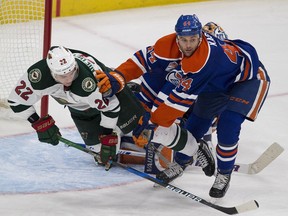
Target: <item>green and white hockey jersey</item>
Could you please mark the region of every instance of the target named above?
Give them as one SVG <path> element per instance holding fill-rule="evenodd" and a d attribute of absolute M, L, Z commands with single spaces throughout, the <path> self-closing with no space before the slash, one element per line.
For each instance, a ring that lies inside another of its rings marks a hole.
<path fill-rule="evenodd" d="M 77 78 L 75 79 L 70 87 L 66 87 L 62 84 L 55 81 L 51 74 L 45 59 L 39 61 L 30 67 L 27 71 L 19 80 L 11 92 L 8 99 L 9 104 L 13 111 L 18 114 L 21 118 L 27 119 L 36 112 L 34 105 L 42 98 L 42 96 L 48 95 L 54 98 L 59 103 L 80 111 L 84 111 L 90 108 L 95 108 L 101 112 L 101 120 L 100 125 L 106 128 L 115 128 L 118 119 L 118 115 L 120 110 L 119 101 L 115 95 L 109 98 L 103 98 L 97 87 L 97 81 L 95 77 L 95 70 L 101 70 L 105 72 L 111 71 L 111 69 L 107 67 L 102 63 L 92 56 L 84 52 L 76 50 L 69 49 L 73 54 L 79 66 L 79 73 Z"/>

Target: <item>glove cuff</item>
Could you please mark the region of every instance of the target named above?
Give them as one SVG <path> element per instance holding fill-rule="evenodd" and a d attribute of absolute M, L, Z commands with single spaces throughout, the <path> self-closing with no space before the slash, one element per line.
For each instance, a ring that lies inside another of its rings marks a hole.
<path fill-rule="evenodd" d="M 121 91 L 125 86 L 125 78 L 118 72 L 113 71 L 109 73 L 110 75 L 114 77 L 119 84 L 119 91 L 118 89 L 117 93 Z"/>
<path fill-rule="evenodd" d="M 40 118 L 39 120 L 32 124 L 32 127 L 38 132 L 43 132 L 47 130 L 52 127 L 52 126 L 56 124 L 55 123 L 54 119 L 50 116 L 49 115 L 43 118 Z"/>
<path fill-rule="evenodd" d="M 37 113 L 33 113 L 27 120 L 32 124 L 36 122 L 40 119 L 39 115 Z"/>
<path fill-rule="evenodd" d="M 116 146 L 118 142 L 118 137 L 116 133 L 113 133 L 109 135 L 101 135 L 99 138 L 102 145 L 109 146 Z"/>

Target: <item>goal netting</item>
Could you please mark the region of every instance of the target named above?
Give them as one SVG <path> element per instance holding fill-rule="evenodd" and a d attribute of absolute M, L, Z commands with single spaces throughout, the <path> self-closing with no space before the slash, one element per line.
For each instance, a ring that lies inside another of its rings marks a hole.
<path fill-rule="evenodd" d="M 9 118 L 6 113 L 11 111 L 7 103 L 7 99 L 9 94 L 19 78 L 25 73 L 30 66 L 43 57 L 44 29 L 45 5 L 45 0 L 0 0 L 0 68 L 1 66 L 0 75 L 0 118 L 7 117 Z"/>

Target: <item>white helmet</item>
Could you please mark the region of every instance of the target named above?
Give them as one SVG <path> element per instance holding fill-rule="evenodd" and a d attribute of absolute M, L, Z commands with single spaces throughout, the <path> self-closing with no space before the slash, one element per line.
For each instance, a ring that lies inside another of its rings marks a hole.
<path fill-rule="evenodd" d="M 62 46 L 58 46 L 54 47 L 51 47 L 49 51 L 48 52 L 46 60 L 48 66 L 52 74 L 52 76 L 57 75 L 62 75 L 66 74 L 75 70 L 78 66 L 74 57 L 70 50 Z"/>

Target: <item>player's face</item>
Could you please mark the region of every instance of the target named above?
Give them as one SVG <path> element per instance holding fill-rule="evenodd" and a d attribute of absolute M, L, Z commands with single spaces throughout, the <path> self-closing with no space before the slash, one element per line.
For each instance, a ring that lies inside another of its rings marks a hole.
<path fill-rule="evenodd" d="M 75 69 L 72 71 L 68 73 L 63 75 L 59 75 L 55 74 L 54 77 L 56 81 L 68 87 L 71 86 L 72 82 L 74 81 L 78 74 L 78 69 L 76 66 Z"/>
<path fill-rule="evenodd" d="M 199 36 L 200 35 L 194 35 L 192 36 L 177 36 L 177 42 L 180 50 L 184 55 L 186 57 L 190 57 L 194 52 L 196 50 L 200 43 L 201 39 Z"/>

